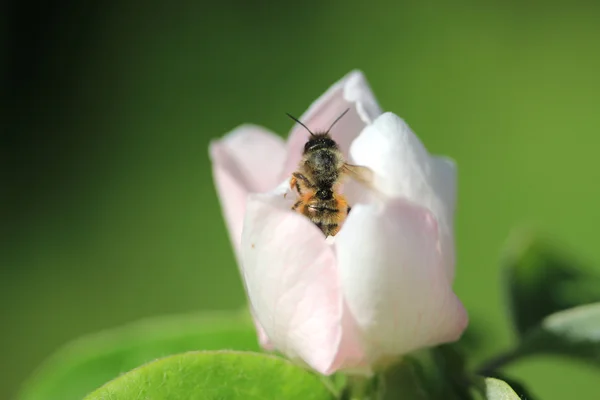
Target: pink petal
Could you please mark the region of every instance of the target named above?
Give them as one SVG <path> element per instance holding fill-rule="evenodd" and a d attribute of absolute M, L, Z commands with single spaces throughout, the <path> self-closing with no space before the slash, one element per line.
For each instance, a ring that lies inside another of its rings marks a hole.
<path fill-rule="evenodd" d="M 438 220 L 444 265 L 446 269 L 449 280 L 453 280 L 455 263 L 454 256 L 453 218 L 456 199 L 456 169 L 453 160 L 431 156 L 418 138 L 401 118 L 391 113 L 384 113 L 365 129 L 353 143 L 350 152 L 356 163 L 370 168 L 375 172 L 377 188 L 386 195 L 394 198 L 402 197 L 430 210 Z"/>
<path fill-rule="evenodd" d="M 248 201 L 242 241 L 242 267 L 248 293 L 255 315 L 276 348 L 290 358 L 303 360 L 314 369 L 326 375 L 345 364 L 354 364 L 361 356 L 360 348 L 353 340 L 353 331 L 344 332 L 344 328 L 351 328 L 351 324 L 344 318 L 344 306 L 335 263 L 335 256 L 332 248 L 326 244 L 322 233 L 307 218 L 291 211 L 278 195 L 250 195 Z"/>
<path fill-rule="evenodd" d="M 435 218 L 428 210 L 403 199 L 393 199 L 382 205 L 355 205 L 344 227 L 336 237 L 335 245 L 337 250 L 339 272 L 345 298 L 351 313 L 361 331 L 370 359 L 374 362 L 381 357 L 405 354 L 418 349 L 456 340 L 460 337 L 468 321 L 466 311 L 452 290 L 446 277 L 438 244 L 438 231 Z"/>
<path fill-rule="evenodd" d="M 218 194 L 236 256 L 240 266 L 240 247 L 243 221 L 246 204 L 246 198 L 249 193 L 268 191 L 277 185 L 277 169 L 272 165 L 281 165 L 285 157 L 285 146 L 283 140 L 279 137 L 265 129 L 254 125 L 242 125 L 231 132 L 221 139 L 211 143 L 209 150 L 213 165 L 213 174 Z M 262 347 L 271 351 L 273 347 L 259 322 L 254 318 L 259 341 Z"/>
<path fill-rule="evenodd" d="M 331 87 L 318 99 L 308 109 L 299 119 L 313 132 L 326 131 L 335 120 L 349 107 L 350 111 L 335 125 L 331 132 L 333 139 L 337 141 L 343 153 L 347 155 L 351 143 L 359 134 L 366 124 L 370 123 L 382 113 L 362 72 L 358 71 L 352 71 Z M 288 154 L 284 166 L 281 179 L 289 176 L 297 167 L 302 155 L 303 147 L 309 137 L 309 133 L 301 126 L 295 123 L 288 140 Z"/>
<path fill-rule="evenodd" d="M 235 129 L 220 140 L 214 141 L 210 144 L 210 154 L 213 165 L 213 172 L 218 194 L 232 242 L 237 255 L 239 256 L 239 251 L 246 200 L 248 193 L 269 191 L 278 185 L 278 166 L 282 165 L 285 158 L 285 145 L 281 138 L 261 127 L 250 125 L 244 125 Z"/>
<path fill-rule="evenodd" d="M 257 332 L 257 336 L 260 344 L 262 348 L 266 350 L 271 351 L 275 350 L 275 348 L 270 339 L 267 335 L 264 329 L 258 320 L 253 315 L 253 319 L 255 327 Z"/>

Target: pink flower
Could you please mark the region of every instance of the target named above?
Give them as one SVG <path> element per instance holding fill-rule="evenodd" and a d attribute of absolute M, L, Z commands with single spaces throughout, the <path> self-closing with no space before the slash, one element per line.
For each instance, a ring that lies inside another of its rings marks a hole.
<path fill-rule="evenodd" d="M 456 168 L 451 160 L 430 155 L 405 122 L 392 113 L 382 113 L 362 73 L 355 70 L 332 86 L 300 119 L 313 131 L 325 130 L 346 108 L 352 109 L 330 132 L 350 163 L 368 167 L 374 172 L 374 185 L 380 196 L 369 196 L 367 190 L 349 182 L 343 190 L 353 208 L 341 230 L 334 238 L 325 239 L 320 230 L 305 217 L 291 210 L 288 182 L 300 159 L 308 134 L 301 126 L 295 125 L 286 144 L 278 136 L 258 126 L 244 125 L 212 144 L 210 150 L 214 168 L 214 176 L 226 221 L 263 346 L 276 349 L 324 374 L 342 370 L 369 371 L 379 363 L 419 349 L 457 340 L 468 323 L 466 311 L 452 290 L 454 267 L 453 217 L 456 193 Z"/>

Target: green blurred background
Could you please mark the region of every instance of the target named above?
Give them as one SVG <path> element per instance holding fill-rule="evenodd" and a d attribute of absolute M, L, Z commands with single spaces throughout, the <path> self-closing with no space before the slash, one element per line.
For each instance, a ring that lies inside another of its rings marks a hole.
<path fill-rule="evenodd" d="M 406 119 L 432 152 L 454 157 L 459 165 L 458 260 L 456 290 L 486 338 L 476 357 L 481 359 L 507 347 L 513 336 L 507 324 L 499 278 L 498 255 L 512 227 L 526 222 L 554 236 L 570 252 L 600 271 L 600 248 L 596 229 L 600 218 L 600 169 L 595 159 L 600 141 L 600 6 L 590 2 L 444 1 L 326 2 L 225 1 L 184 5 L 128 1 L 9 3 L 3 23 L 7 58 L 1 63 L 8 135 L 4 135 L 0 264 L 0 399 L 13 395 L 22 381 L 49 353 L 73 338 L 144 317 L 204 309 L 231 309 L 243 306 L 244 296 L 213 185 L 207 143 L 243 122 L 262 124 L 285 136 L 292 126 L 285 112 L 299 115 L 334 82 L 355 67 L 364 70 L 382 106 Z M 556 358 L 540 357 L 517 364 L 507 371 L 529 383 L 531 390 L 545 400 L 568 398 L 597 398 L 600 374 L 586 366 Z"/>

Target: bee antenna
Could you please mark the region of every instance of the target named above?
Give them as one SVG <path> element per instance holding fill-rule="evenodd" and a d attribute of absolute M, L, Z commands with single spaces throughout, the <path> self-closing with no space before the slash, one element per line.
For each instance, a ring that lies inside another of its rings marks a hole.
<path fill-rule="evenodd" d="M 349 108 L 348 108 L 334 121 L 326 132 L 329 133 L 330 131 L 337 122 L 351 109 Z"/>
<path fill-rule="evenodd" d="M 286 113 L 286 115 L 299 124 L 305 128 L 311 135 L 311 136 L 315 136 L 315 134 L 304 124 L 296 118 L 291 115 L 292 114 Z"/>

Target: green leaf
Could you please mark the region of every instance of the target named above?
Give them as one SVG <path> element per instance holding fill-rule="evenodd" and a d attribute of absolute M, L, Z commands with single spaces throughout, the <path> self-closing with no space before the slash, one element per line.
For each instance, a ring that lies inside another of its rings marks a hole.
<path fill-rule="evenodd" d="M 318 400 L 330 400 L 334 397 L 327 389 L 319 377 L 281 358 L 263 354 L 245 352 L 219 351 L 217 352 L 192 352 L 168 357 L 147 364 L 131 371 L 108 383 L 85 398 L 85 400 L 128 400 L 133 399 L 172 400 L 213 400 L 230 399 L 251 400 L 255 399 Z"/>
<path fill-rule="evenodd" d="M 483 399 L 490 400 L 521 400 L 521 399 L 510 386 L 505 382 L 499 379 L 493 378 L 479 378 L 476 382 L 476 389 L 478 390 L 479 394 L 483 396 Z"/>
<path fill-rule="evenodd" d="M 527 389 L 523 383 L 511 377 L 509 377 L 503 374 L 495 373 L 493 376 L 489 376 L 489 378 L 493 378 L 504 381 L 506 383 L 515 391 L 522 400 L 534 400 L 536 399 L 529 389 Z"/>
<path fill-rule="evenodd" d="M 543 320 L 540 326 L 525 337 L 519 346 L 517 353 L 521 355 L 545 353 L 570 356 L 600 366 L 600 303 L 596 303 L 577 307 L 550 315 Z"/>
<path fill-rule="evenodd" d="M 244 350 L 259 350 L 254 327 L 248 316 L 237 313 L 198 314 L 147 319 L 118 328 L 81 338 L 65 346 L 48 359 L 25 384 L 17 399 L 22 400 L 45 400 L 49 399 L 78 400 L 108 381 L 140 365 L 157 358 L 193 350 L 219 350 L 223 349 Z"/>
<path fill-rule="evenodd" d="M 579 265 L 569 257 L 559 253 L 549 241 L 538 238 L 529 233 L 525 234 L 521 233 L 512 237 L 504 258 L 505 280 L 510 314 L 517 333 L 521 336 L 531 329 L 537 327 L 543 318 L 555 312 L 581 305 L 600 301 L 600 277 Z"/>

